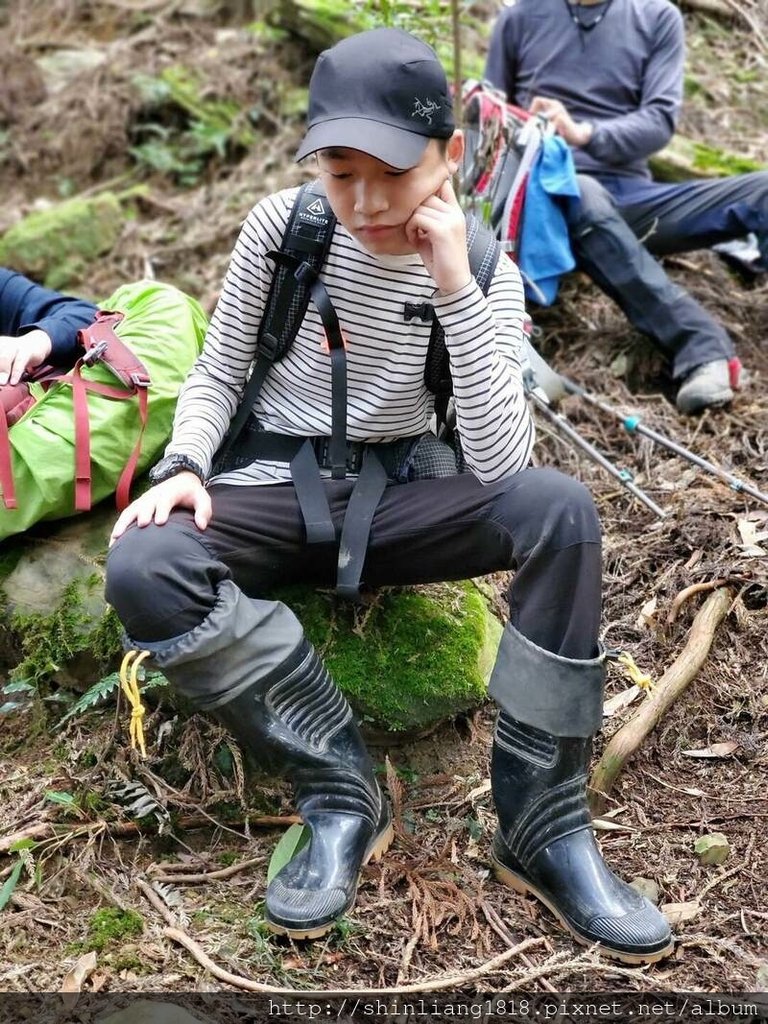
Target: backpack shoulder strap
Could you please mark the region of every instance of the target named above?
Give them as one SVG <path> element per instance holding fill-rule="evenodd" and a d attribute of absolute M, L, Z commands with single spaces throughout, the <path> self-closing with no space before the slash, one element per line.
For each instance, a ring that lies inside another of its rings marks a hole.
<path fill-rule="evenodd" d="M 449 399 L 453 392 L 449 359 L 444 332 L 436 316 L 434 315 L 425 366 L 425 384 L 428 390 L 435 395 L 435 410 L 439 427 L 444 423 Z M 470 269 L 483 293 L 487 294 L 501 254 L 501 247 L 491 230 L 470 214 L 466 214 L 467 244 Z"/>
<path fill-rule="evenodd" d="M 130 348 L 115 332 L 114 328 L 124 320 L 124 313 L 119 311 L 98 310 L 92 323 L 78 332 L 78 342 L 83 351 L 82 362 L 86 365 L 91 365 L 97 362 L 103 363 L 127 389 L 133 391 L 151 386 L 151 378 L 147 369 Z"/>
<path fill-rule="evenodd" d="M 300 281 L 295 272 L 303 264 L 308 264 L 317 274 L 325 262 L 332 241 L 336 220 L 319 180 L 312 180 L 299 187 L 284 233 L 279 252 L 273 251 L 266 254 L 276 265 L 258 333 L 256 359 L 238 408 L 217 457 L 221 461 L 243 429 L 270 366 L 285 357 L 294 342 L 308 307 L 310 292 L 306 277 Z"/>

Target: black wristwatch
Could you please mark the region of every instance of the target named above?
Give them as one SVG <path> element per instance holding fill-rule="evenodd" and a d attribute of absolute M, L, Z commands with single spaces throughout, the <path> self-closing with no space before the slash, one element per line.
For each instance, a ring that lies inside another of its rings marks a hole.
<path fill-rule="evenodd" d="M 201 466 L 189 456 L 180 453 L 169 455 L 160 460 L 149 472 L 149 479 L 152 485 L 160 483 L 183 471 L 191 471 L 205 484 L 205 474 Z"/>

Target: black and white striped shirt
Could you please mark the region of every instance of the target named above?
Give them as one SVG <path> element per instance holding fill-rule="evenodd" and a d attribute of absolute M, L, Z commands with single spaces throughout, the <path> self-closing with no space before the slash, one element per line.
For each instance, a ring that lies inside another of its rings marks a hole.
<path fill-rule="evenodd" d="M 441 296 L 418 255 L 374 256 L 364 249 L 337 223 L 322 276 L 347 340 L 348 407 L 347 437 L 354 441 L 385 441 L 428 432 L 434 402 L 423 381 L 431 325 L 404 317 L 404 303 L 431 302 L 443 328 L 451 365 L 458 427 L 467 464 L 482 483 L 490 483 L 526 467 L 533 443 L 533 427 L 522 388 L 521 359 L 524 301 L 519 272 L 509 259 L 501 258 L 486 298 L 473 280 L 460 291 Z M 168 453 L 186 453 L 207 471 L 238 405 L 255 352 L 257 335 L 275 266 L 265 253 L 279 248 L 297 191 L 294 187 L 269 196 L 254 207 L 243 225 L 206 338 L 204 348 L 181 392 Z M 265 430 L 294 435 L 331 435 L 331 370 L 319 314 L 311 303 L 290 352 L 269 370 L 253 410 Z M 288 464 L 258 461 L 243 469 L 214 477 L 217 482 L 236 484 L 271 483 L 291 480 Z"/>

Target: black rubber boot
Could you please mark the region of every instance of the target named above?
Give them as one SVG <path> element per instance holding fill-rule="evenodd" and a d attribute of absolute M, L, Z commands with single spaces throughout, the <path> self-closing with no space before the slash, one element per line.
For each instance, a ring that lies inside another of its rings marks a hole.
<path fill-rule="evenodd" d="M 371 762 L 347 701 L 337 688 L 311 645 L 305 639 L 287 662 L 213 712 L 258 763 L 273 773 L 288 778 L 294 787 L 298 811 L 311 832 L 310 843 L 271 880 L 266 893 L 266 921 L 271 930 L 298 939 L 311 939 L 325 934 L 354 903 L 361 867 L 384 853 L 392 841 L 393 830 L 388 805 L 375 778 Z"/>
<path fill-rule="evenodd" d="M 539 898 L 582 945 L 598 944 L 606 954 L 629 963 L 652 963 L 670 954 L 674 942 L 665 918 L 650 901 L 615 876 L 605 864 L 593 832 L 586 794 L 592 739 L 586 733 L 591 721 L 594 729 L 602 708 L 602 661 L 577 662 L 544 652 L 507 625 L 494 675 L 495 697 L 504 692 L 507 709 L 499 713 L 492 751 L 491 784 L 499 820 L 491 856 L 494 873 L 501 882 Z M 498 672 L 510 673 L 510 657 L 517 659 L 519 679 L 500 685 Z M 539 721 L 543 728 L 521 721 L 520 717 Z"/>

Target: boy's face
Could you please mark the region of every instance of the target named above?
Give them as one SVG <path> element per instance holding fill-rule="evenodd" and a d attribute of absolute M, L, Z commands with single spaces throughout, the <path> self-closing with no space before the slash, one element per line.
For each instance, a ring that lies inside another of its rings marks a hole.
<path fill-rule="evenodd" d="M 437 193 L 444 182 L 457 170 L 463 150 L 463 136 L 457 131 L 442 148 L 437 139 L 431 139 L 419 163 L 410 169 L 403 171 L 361 151 L 349 148 L 331 148 L 319 151 L 317 158 L 321 176 L 328 200 L 338 220 L 365 249 L 376 255 L 402 255 L 414 252 L 414 246 L 407 239 L 405 227 L 413 214 L 428 197 Z"/>

